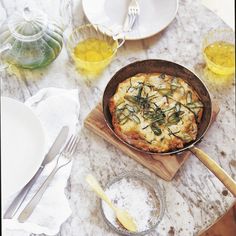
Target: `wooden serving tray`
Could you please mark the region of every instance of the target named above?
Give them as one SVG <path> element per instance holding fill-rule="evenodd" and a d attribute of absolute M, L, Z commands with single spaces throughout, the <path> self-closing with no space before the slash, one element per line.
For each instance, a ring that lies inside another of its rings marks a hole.
<path fill-rule="evenodd" d="M 188 158 L 190 154 L 190 151 L 187 151 L 180 154 L 174 155 L 162 156 L 158 154 L 151 155 L 140 152 L 133 149 L 123 143 L 118 139 L 116 137 L 111 131 L 108 127 L 105 121 L 102 109 L 101 103 L 99 103 L 91 112 L 86 118 L 84 123 L 85 127 L 89 129 L 113 145 L 121 150 L 130 157 L 138 162 L 162 178 L 167 181 L 171 181 L 179 169 L 184 163 Z M 219 106 L 213 101 L 213 111 L 212 122 L 214 122 L 217 115 L 219 111 Z"/>

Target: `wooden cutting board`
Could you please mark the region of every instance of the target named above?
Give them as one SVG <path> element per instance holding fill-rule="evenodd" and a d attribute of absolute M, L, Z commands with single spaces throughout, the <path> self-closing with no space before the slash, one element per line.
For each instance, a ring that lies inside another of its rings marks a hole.
<path fill-rule="evenodd" d="M 157 154 L 152 155 L 143 153 L 135 150 L 131 148 L 123 143 L 111 132 L 106 123 L 103 115 L 101 103 L 99 103 L 91 112 L 86 118 L 84 123 L 85 127 L 89 129 L 113 145 L 121 150 L 130 157 L 138 162 L 162 178 L 167 181 L 171 181 L 175 174 L 188 158 L 191 152 L 187 151 L 176 155 L 161 156 Z M 217 115 L 219 111 L 219 106 L 213 101 L 213 111 L 212 122 L 214 122 Z"/>

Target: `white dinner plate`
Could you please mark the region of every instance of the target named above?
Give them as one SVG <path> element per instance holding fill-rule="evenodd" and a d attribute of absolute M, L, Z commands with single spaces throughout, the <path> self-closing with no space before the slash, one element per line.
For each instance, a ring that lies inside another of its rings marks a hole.
<path fill-rule="evenodd" d="M 175 17 L 178 9 L 178 0 L 138 0 L 140 7 L 140 14 L 131 32 L 126 33 L 126 40 L 134 40 L 146 38 L 154 35 L 162 30 L 168 26 Z M 111 30 L 116 33 L 121 30 L 126 16 L 128 7 L 130 0 L 83 0 L 82 3 L 85 14 L 89 21 L 93 24 L 99 24 L 103 25 Z"/>
<path fill-rule="evenodd" d="M 1 97 L 1 158 L 2 166 L 1 164 L 2 172 L 2 192 L 3 202 L 8 197 L 22 188 L 33 176 L 39 168 L 44 156 L 45 138 L 43 128 L 39 120 L 30 108 L 29 108 L 22 103 L 10 98 L 5 97 Z"/>

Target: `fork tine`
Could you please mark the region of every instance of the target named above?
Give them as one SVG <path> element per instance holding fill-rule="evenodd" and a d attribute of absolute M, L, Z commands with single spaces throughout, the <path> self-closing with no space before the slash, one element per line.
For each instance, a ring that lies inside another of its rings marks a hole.
<path fill-rule="evenodd" d="M 73 147 L 71 151 L 71 155 L 73 155 L 76 150 L 77 146 L 79 142 L 78 138 L 76 138 L 76 142 L 75 142 Z"/>
<path fill-rule="evenodd" d="M 129 31 L 131 27 L 132 18 L 131 14 L 129 17 L 129 21 L 127 27 L 128 30 L 126 31 Z"/>
<path fill-rule="evenodd" d="M 63 149 L 62 152 L 65 152 L 67 150 L 73 136 L 72 134 L 69 139 Z"/>
<path fill-rule="evenodd" d="M 74 136 L 72 142 L 71 140 L 71 144 L 68 150 L 69 153 L 71 153 L 73 149 L 75 142 L 76 144 L 77 138 L 78 137 Z"/>
<path fill-rule="evenodd" d="M 129 23 L 127 28 L 130 29 L 127 31 L 131 31 L 133 25 L 136 19 L 136 14 L 135 14 L 132 12 L 129 16 Z"/>
<path fill-rule="evenodd" d="M 132 0 L 128 8 L 128 12 L 129 20 L 127 28 L 126 26 L 127 30 L 126 30 L 127 32 L 131 31 L 132 28 L 135 23 L 136 19 L 140 12 L 140 10 L 138 2 L 136 0 Z"/>
<path fill-rule="evenodd" d="M 70 148 L 71 147 L 71 143 L 72 143 L 75 136 L 73 135 L 71 135 L 66 144 L 62 151 L 63 153 L 68 152 L 68 151 Z"/>
<path fill-rule="evenodd" d="M 74 141 L 75 137 L 76 136 L 72 135 L 71 136 L 68 142 L 67 149 L 66 147 L 65 152 L 69 152 Z"/>
<path fill-rule="evenodd" d="M 133 15 L 133 16 L 132 20 L 130 24 L 130 28 L 132 28 L 132 26 L 133 26 L 136 19 L 136 15 Z"/>

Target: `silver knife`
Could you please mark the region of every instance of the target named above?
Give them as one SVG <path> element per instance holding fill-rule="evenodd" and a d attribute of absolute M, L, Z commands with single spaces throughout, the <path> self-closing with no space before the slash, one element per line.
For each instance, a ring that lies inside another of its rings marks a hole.
<path fill-rule="evenodd" d="M 68 126 L 64 126 L 61 130 L 51 147 L 48 152 L 45 156 L 44 159 L 35 175 L 32 178 L 24 187 L 15 198 L 8 208 L 4 214 L 3 218 L 6 219 L 11 219 L 16 213 L 24 201 L 27 195 L 34 184 L 40 175 L 46 165 L 50 162 L 56 157 L 66 140 L 68 136 L 69 131 L 69 127 Z"/>

